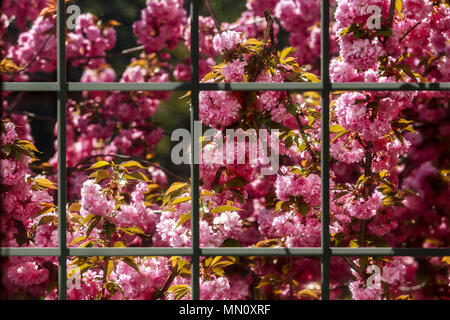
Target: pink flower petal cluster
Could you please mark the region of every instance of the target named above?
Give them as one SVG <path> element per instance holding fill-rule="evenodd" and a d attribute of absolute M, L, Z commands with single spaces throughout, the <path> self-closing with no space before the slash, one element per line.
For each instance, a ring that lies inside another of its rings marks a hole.
<path fill-rule="evenodd" d="M 199 113 L 200 119 L 204 125 L 214 128 L 219 128 L 229 126 L 239 118 L 239 110 L 241 109 L 241 105 L 236 98 L 235 98 L 229 93 L 225 91 L 204 91 L 200 93 L 200 100 Z"/>
<path fill-rule="evenodd" d="M 102 194 L 102 189 L 100 185 L 89 179 L 84 182 L 81 191 L 81 202 L 80 200 L 81 209 L 80 213 L 84 216 L 91 214 L 108 217 L 112 215 L 115 208 L 115 201 L 112 199 L 108 199 L 108 196 Z"/>
<path fill-rule="evenodd" d="M 184 28 L 187 23 L 186 13 L 183 7 L 183 1 L 179 0 L 147 0 L 146 4 L 146 8 L 141 11 L 141 19 L 133 24 L 133 30 L 138 38 L 138 43 L 144 46 L 147 53 L 157 52 L 166 47 L 169 49 L 174 49 L 177 45 L 179 41 L 183 38 Z"/>
<path fill-rule="evenodd" d="M 245 37 L 244 37 L 239 33 L 235 31 L 229 30 L 228 30 L 214 36 L 213 41 L 213 46 L 217 53 L 221 53 L 221 52 L 226 50 L 230 50 L 237 46 L 238 44 L 243 43 L 246 41 Z"/>
<path fill-rule="evenodd" d="M 80 15 L 77 19 L 74 32 L 68 32 L 66 50 L 68 58 L 90 58 L 92 59 L 78 59 L 74 61 L 74 65 L 83 64 L 87 64 L 92 69 L 98 68 L 106 62 L 104 58 L 91 58 L 93 57 L 102 57 L 106 55 L 106 51 L 110 50 L 115 46 L 116 40 L 116 34 L 114 28 L 110 27 L 103 28 L 96 22 L 96 18 L 90 13 Z"/>

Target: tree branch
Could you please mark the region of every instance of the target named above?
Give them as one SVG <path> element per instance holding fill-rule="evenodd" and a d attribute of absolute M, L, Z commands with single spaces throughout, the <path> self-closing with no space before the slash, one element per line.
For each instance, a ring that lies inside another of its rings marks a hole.
<path fill-rule="evenodd" d="M 420 24 L 421 24 L 421 21 L 419 21 L 411 28 L 399 39 L 399 43 L 401 43 L 407 35 L 411 32 Z"/>
<path fill-rule="evenodd" d="M 19 74 L 27 70 L 37 58 L 42 51 L 45 47 L 47 43 L 53 34 L 56 28 L 56 25 L 52 27 L 52 29 L 48 31 L 49 33 L 48 35 L 44 41 L 41 46 L 35 54 L 31 59 L 24 67 L 17 71 L 11 76 L 10 81 L 11 81 Z"/>
<path fill-rule="evenodd" d="M 114 53 L 101 56 L 81 57 L 73 57 L 68 59 L 69 62 L 80 60 L 85 60 L 102 59 L 118 57 L 124 55 L 132 53 L 139 51 L 144 50 L 144 46 L 139 46 L 135 47 L 123 50 L 122 51 L 118 53 Z"/>
<path fill-rule="evenodd" d="M 178 274 L 177 267 L 175 264 L 166 282 L 163 287 L 159 290 L 155 291 L 152 295 L 152 299 L 155 300 L 159 299 L 164 296 L 164 295 L 167 291 L 169 288 L 171 284 Z"/>
<path fill-rule="evenodd" d="M 220 23 L 213 9 L 209 0 L 205 0 L 205 3 L 208 9 L 213 20 L 218 33 L 220 34 L 222 32 Z"/>
<path fill-rule="evenodd" d="M 315 162 L 317 161 L 316 156 L 307 138 L 307 136 L 302 124 L 298 113 L 296 113 L 295 116 L 295 118 L 299 127 L 299 129 L 300 133 L 308 151 L 311 155 L 313 161 Z M 286 93 L 289 105 L 290 104 L 294 104 L 291 96 L 289 91 L 286 91 Z"/>
<path fill-rule="evenodd" d="M 393 20 L 394 19 L 395 5 L 396 0 L 391 0 L 390 3 L 389 16 L 388 21 L 388 25 L 389 29 L 392 28 Z"/>

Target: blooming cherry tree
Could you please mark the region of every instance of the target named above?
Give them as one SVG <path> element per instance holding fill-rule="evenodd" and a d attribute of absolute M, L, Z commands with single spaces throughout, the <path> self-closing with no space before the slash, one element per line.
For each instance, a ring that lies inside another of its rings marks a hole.
<path fill-rule="evenodd" d="M 332 247 L 448 247 L 450 237 L 448 201 L 450 194 L 448 153 L 450 130 L 449 92 L 379 91 L 332 92 L 330 108 L 330 230 L 321 230 L 321 101 L 318 92 L 262 91 L 201 91 L 199 117 L 203 126 L 217 131 L 208 141 L 202 137 L 201 153 L 212 158 L 227 130 L 278 129 L 277 148 L 270 147 L 268 152 L 278 155 L 280 165 L 272 175 L 261 175 L 261 169 L 269 166 L 261 155 L 249 162 L 250 142 L 225 139 L 226 144 L 237 147 L 220 160 L 200 163 L 200 246 L 205 247 L 320 247 L 321 232 L 329 232 Z M 68 247 L 191 247 L 191 181 L 179 177 L 153 158 L 165 131 L 153 118 L 171 97 L 171 92 L 89 92 L 68 99 L 66 125 L 68 182 L 67 239 Z M 330 79 L 334 82 L 449 82 L 450 9 L 447 2 L 423 0 L 335 1 L 330 1 L 333 10 L 330 32 Z M 199 64 L 202 83 L 259 82 L 320 82 L 320 0 L 248 0 L 245 11 L 234 21 L 218 21 L 210 6 L 210 16 L 199 16 Z M 190 81 L 190 37 L 189 18 L 182 0 L 147 0 L 132 28 L 138 47 L 122 73 L 107 64 L 117 41 L 116 31 L 121 21 L 102 21 L 93 13 L 82 13 L 75 21 L 75 29 L 66 31 L 67 68 L 82 68 L 80 82 L 151 82 Z M 58 208 L 55 204 L 57 152 L 44 164 L 40 163 L 30 124 L 33 114 L 18 112 L 19 97 L 9 92 L 3 92 L 0 157 L 1 161 L 2 247 L 57 247 Z M 79 277 L 81 285 L 68 287 L 68 299 L 190 299 L 190 257 L 71 257 L 68 262 L 68 277 Z M 320 262 L 313 258 L 241 257 L 201 257 L 200 299 L 320 299 Z M 331 294 L 333 299 L 448 299 L 448 257 L 419 259 L 408 257 L 344 257 L 331 259 Z M 55 2 L 37 1 L 3 1 L 1 17 L 1 53 L 0 71 L 3 81 L 32 81 L 41 74 L 54 75 L 57 60 Z M 56 299 L 57 258 L 46 257 L 11 257 L 2 264 L 2 298 Z M 16 38 L 11 33 L 12 25 L 20 31 Z M 232 162 L 241 155 L 245 163 Z M 379 17 L 379 23 L 368 23 Z"/>

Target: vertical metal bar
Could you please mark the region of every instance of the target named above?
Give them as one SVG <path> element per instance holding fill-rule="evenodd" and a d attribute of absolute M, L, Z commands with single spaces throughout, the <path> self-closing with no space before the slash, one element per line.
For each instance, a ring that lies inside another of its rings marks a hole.
<path fill-rule="evenodd" d="M 67 296 L 67 274 L 66 266 L 67 260 L 66 233 L 66 182 L 67 178 L 66 173 L 66 113 L 67 91 L 65 39 L 65 0 L 57 0 L 57 81 L 59 86 L 58 91 L 57 116 L 58 126 L 58 216 L 58 233 L 59 253 L 58 276 L 58 295 L 60 300 L 66 300 Z"/>
<path fill-rule="evenodd" d="M 323 88 L 322 92 L 321 137 L 321 166 L 322 170 L 321 175 L 321 205 L 322 209 L 321 218 L 321 243 L 322 249 L 321 272 L 321 290 L 322 300 L 329 300 L 329 284 L 330 262 L 330 247 L 329 243 L 330 239 L 329 234 L 329 181 L 329 97 L 330 90 L 329 69 L 329 0 L 321 0 L 321 76 Z"/>
<path fill-rule="evenodd" d="M 191 0 L 190 6 L 191 26 L 191 81 L 192 85 L 191 100 L 191 144 L 192 148 L 191 181 L 191 242 L 193 251 L 193 255 L 191 261 L 191 295 L 193 300 L 200 300 L 200 265 L 199 218 L 199 165 L 197 160 L 199 153 L 198 147 L 199 141 L 196 135 L 195 123 L 199 118 L 199 36 L 198 25 L 199 5 L 198 0 Z"/>

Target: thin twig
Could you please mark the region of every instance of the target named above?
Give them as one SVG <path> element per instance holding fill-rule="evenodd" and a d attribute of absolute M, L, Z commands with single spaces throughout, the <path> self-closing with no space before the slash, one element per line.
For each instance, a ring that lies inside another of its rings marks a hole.
<path fill-rule="evenodd" d="M 55 30 L 56 26 L 52 26 L 54 27 L 49 31 L 49 34 L 44 41 L 41 46 L 35 54 L 31 59 L 24 67 L 17 71 L 11 76 L 10 81 L 11 81 L 19 74 L 23 72 L 31 66 L 33 62 L 34 62 L 45 47 L 47 43 L 53 34 L 53 33 Z"/>
<path fill-rule="evenodd" d="M 136 47 L 135 47 L 123 50 L 122 51 L 118 53 L 114 53 L 101 56 L 81 57 L 73 57 L 68 59 L 71 63 L 71 61 L 82 60 L 104 59 L 108 58 L 112 58 L 117 57 L 128 54 L 143 50 L 144 48 L 144 46 L 138 46 Z"/>
<path fill-rule="evenodd" d="M 399 43 L 401 43 L 407 35 L 411 32 L 420 24 L 421 24 L 421 21 L 419 21 L 410 29 L 400 38 Z"/>
<path fill-rule="evenodd" d="M 9 111 L 9 112 L 15 109 L 25 94 L 25 92 L 20 92 L 15 99 L 8 108 L 7 111 Z"/>
<path fill-rule="evenodd" d="M 299 127 L 299 129 L 300 133 L 308 151 L 311 155 L 312 159 L 314 162 L 317 160 L 312 148 L 307 138 L 306 133 L 301 122 L 301 120 L 298 113 L 296 113 L 295 116 L 295 118 Z M 290 104 L 294 104 L 291 96 L 289 91 L 286 91 L 286 93 L 289 105 Z"/>
<path fill-rule="evenodd" d="M 264 35 L 263 42 L 264 43 L 266 44 L 268 42 L 269 38 L 271 38 L 273 34 L 273 19 L 268 10 L 265 10 L 264 14 L 267 23 L 267 27 Z"/>
<path fill-rule="evenodd" d="M 174 266 L 167 280 L 162 289 L 158 290 L 153 293 L 152 298 L 154 300 L 156 300 L 164 296 L 164 295 L 170 287 L 171 284 L 179 273 L 178 273 L 177 269 L 179 268 L 176 266 Z"/>
<path fill-rule="evenodd" d="M 18 114 L 25 115 L 31 118 L 38 120 L 43 120 L 52 122 L 56 122 L 57 120 L 56 118 L 44 116 L 38 115 L 37 114 L 26 111 L 10 110 L 8 110 L 7 113 L 10 114 Z"/>
<path fill-rule="evenodd" d="M 205 3 L 208 9 L 213 20 L 218 33 L 220 34 L 222 32 L 220 23 L 213 9 L 209 0 L 205 0 Z"/>
<path fill-rule="evenodd" d="M 271 45 L 271 53 L 274 54 L 276 53 L 275 43 L 274 34 L 274 30 L 273 26 L 274 20 L 270 13 L 270 11 L 266 9 L 264 12 L 265 18 L 267 22 L 268 26 L 267 30 L 268 36 L 267 34 L 268 38 L 267 39 L 265 39 L 264 43 L 268 43 L 267 42 L 270 37 Z M 266 38 L 266 34 L 265 37 Z"/>
<path fill-rule="evenodd" d="M 390 3 L 389 16 L 388 21 L 388 25 L 389 29 L 392 28 L 393 21 L 394 17 L 395 5 L 396 0 L 391 0 Z"/>

